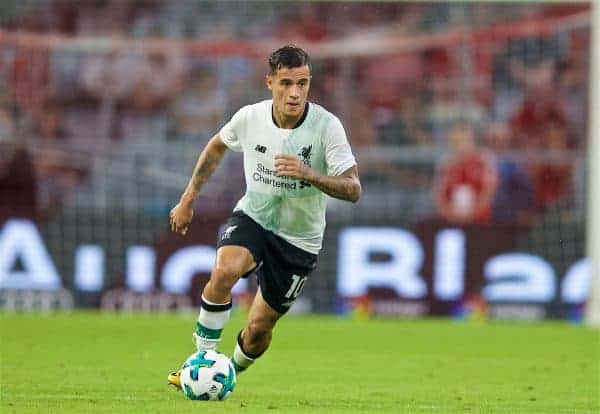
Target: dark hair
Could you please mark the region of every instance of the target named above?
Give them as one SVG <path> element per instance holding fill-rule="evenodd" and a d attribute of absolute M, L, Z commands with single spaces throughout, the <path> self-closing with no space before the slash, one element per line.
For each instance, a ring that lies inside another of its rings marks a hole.
<path fill-rule="evenodd" d="M 290 68 L 301 67 L 307 65 L 311 68 L 311 65 L 309 55 L 302 49 L 293 45 L 287 45 L 278 49 L 271 54 L 268 60 L 271 75 L 275 74 L 280 69 L 285 67 Z"/>

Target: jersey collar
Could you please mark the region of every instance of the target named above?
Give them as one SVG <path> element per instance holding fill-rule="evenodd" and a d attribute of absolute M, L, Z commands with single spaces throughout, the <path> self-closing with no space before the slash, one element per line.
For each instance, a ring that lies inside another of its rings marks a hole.
<path fill-rule="evenodd" d="M 309 103 L 307 100 L 303 114 L 297 122 L 292 129 L 295 129 L 301 126 L 307 117 L 309 110 Z M 271 109 L 272 121 L 275 126 L 279 128 L 280 128 L 275 119 L 273 111 L 273 106 L 272 104 Z"/>

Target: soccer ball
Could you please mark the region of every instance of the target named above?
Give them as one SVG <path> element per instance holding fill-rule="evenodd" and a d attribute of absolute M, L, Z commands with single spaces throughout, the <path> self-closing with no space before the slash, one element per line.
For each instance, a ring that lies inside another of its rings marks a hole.
<path fill-rule="evenodd" d="M 195 400 L 225 400 L 234 389 L 236 381 L 236 375 L 234 367 L 228 357 L 221 353 L 211 350 L 205 351 L 197 351 L 187 358 L 182 367 L 180 378 L 182 389 L 188 399 Z"/>

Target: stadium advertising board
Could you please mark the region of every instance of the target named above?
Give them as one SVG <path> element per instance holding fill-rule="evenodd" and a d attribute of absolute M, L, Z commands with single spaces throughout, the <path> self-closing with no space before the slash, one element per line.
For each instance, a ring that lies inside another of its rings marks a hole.
<path fill-rule="evenodd" d="M 590 271 L 588 261 L 582 258 L 569 263 L 563 271 L 540 255 L 515 249 L 514 231 L 500 226 L 450 228 L 426 222 L 410 230 L 398 227 L 332 227 L 329 232 L 335 234 L 336 244 L 329 247 L 320 261 L 337 275 L 336 292 L 326 292 L 342 298 L 339 312 L 356 309 L 378 315 L 420 316 L 429 315 L 449 315 L 461 317 L 482 313 L 493 318 L 518 319 L 534 319 L 548 317 L 578 318 L 590 290 Z M 70 307 L 74 305 L 90 305 L 79 299 L 86 294 L 97 294 L 102 300 L 92 303 L 110 309 L 172 310 L 190 306 L 196 275 L 208 275 L 214 262 L 215 248 L 208 244 L 180 245 L 175 247 L 134 245 L 126 247 L 122 285 L 117 289 L 107 283 L 106 252 L 101 245 L 83 244 L 75 246 L 72 257 L 73 278 L 67 278 L 50 253 L 35 223 L 28 220 L 7 220 L 0 230 L 0 302 L 3 307 Z M 243 294 L 248 289 L 247 280 L 241 280 L 234 289 L 234 294 Z"/>
<path fill-rule="evenodd" d="M 590 289 L 590 277 L 589 260 L 581 258 L 568 264 L 563 273 L 544 256 L 516 249 L 514 229 L 501 226 L 472 226 L 461 228 L 448 228 L 435 223 L 423 223 L 411 231 L 396 227 L 345 227 L 339 232 L 337 289 L 346 307 L 380 315 L 420 316 L 429 314 L 462 317 L 473 315 L 502 319 L 537 319 L 547 317 L 563 317 L 579 319 Z"/>
<path fill-rule="evenodd" d="M 121 265 L 124 270 L 117 275 L 108 274 L 109 260 L 116 260 L 107 254 L 107 246 L 86 243 L 76 244 L 72 251 L 70 264 L 52 257 L 38 227 L 33 221 L 21 219 L 6 220 L 0 231 L 0 307 L 12 309 L 35 310 L 46 310 L 58 308 L 72 308 L 73 304 L 82 306 L 97 305 L 108 310 L 139 310 L 162 311 L 187 309 L 194 304 L 192 291 L 199 291 L 198 286 L 193 287 L 196 276 L 208 276 L 213 265 L 215 256 L 215 246 L 203 244 L 180 246 L 171 241 L 153 246 L 133 245 L 125 247 L 124 261 Z M 242 278 L 234 288 L 232 294 L 241 294 L 247 290 L 247 281 Z M 73 268 L 72 275 L 67 274 L 66 268 Z"/>

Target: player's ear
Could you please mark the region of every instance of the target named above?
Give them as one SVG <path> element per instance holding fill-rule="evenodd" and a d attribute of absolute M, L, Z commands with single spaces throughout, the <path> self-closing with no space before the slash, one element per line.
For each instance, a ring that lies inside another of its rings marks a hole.
<path fill-rule="evenodd" d="M 273 80 L 271 75 L 269 74 L 267 74 L 265 78 L 266 82 L 266 85 L 269 90 L 272 90 L 272 84 Z"/>

